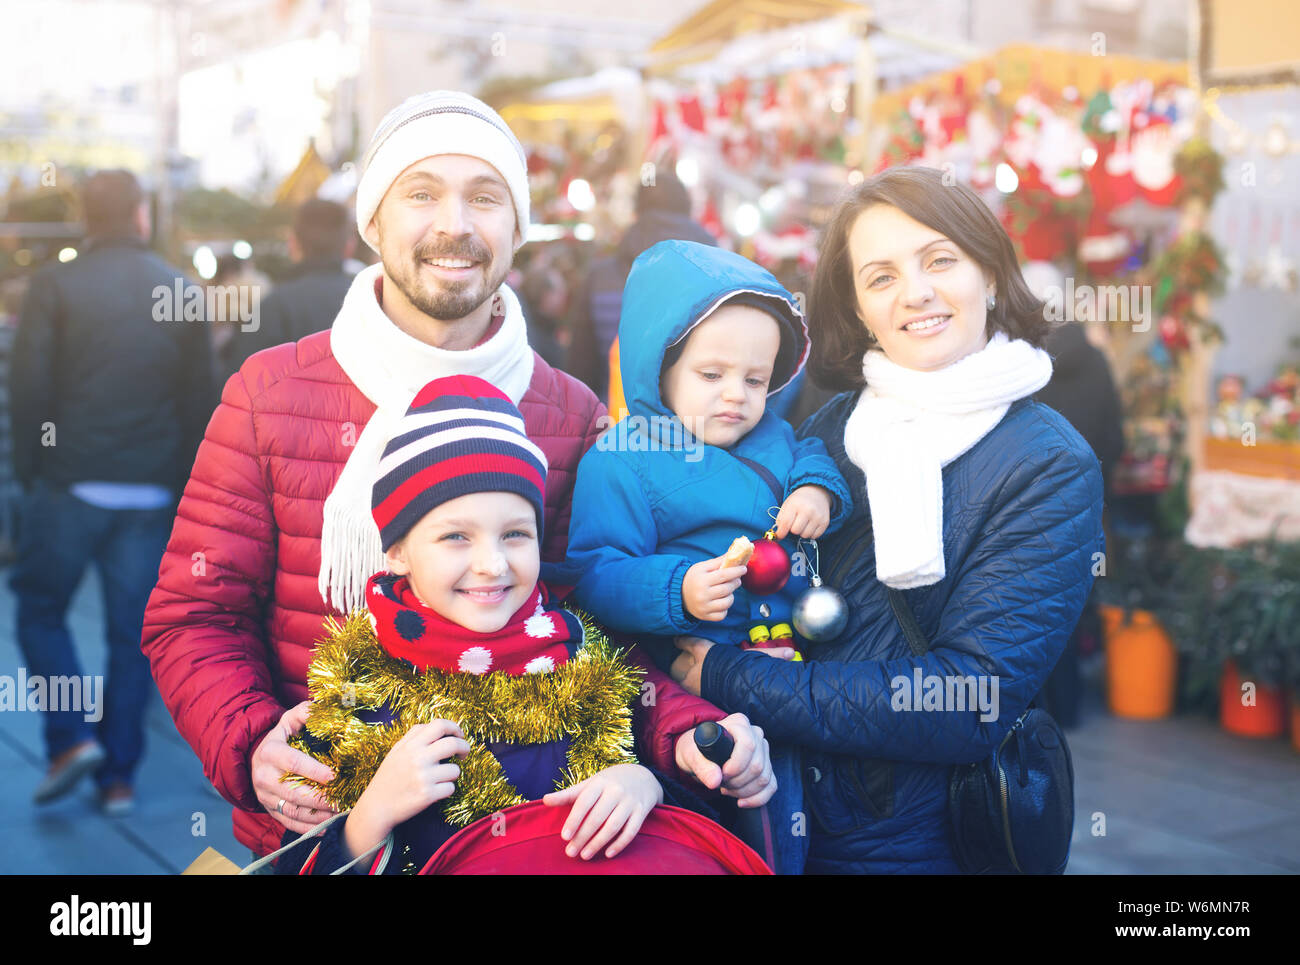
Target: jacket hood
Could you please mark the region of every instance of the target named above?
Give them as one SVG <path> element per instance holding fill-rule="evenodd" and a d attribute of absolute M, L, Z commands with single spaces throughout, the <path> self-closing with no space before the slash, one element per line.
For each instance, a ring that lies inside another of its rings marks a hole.
<path fill-rule="evenodd" d="M 736 253 L 692 242 L 673 240 L 657 243 L 634 260 L 625 288 L 619 330 L 620 368 L 628 412 L 645 417 L 671 415 L 660 396 L 660 375 L 667 348 L 681 339 L 716 307 L 731 296 L 748 293 L 767 299 L 785 321 L 781 327 L 782 348 L 778 358 L 789 357 L 792 361 L 788 373 L 774 375 L 768 397 L 791 382 L 803 368 L 809 352 L 809 337 L 805 320 L 793 296 L 768 271 Z"/>

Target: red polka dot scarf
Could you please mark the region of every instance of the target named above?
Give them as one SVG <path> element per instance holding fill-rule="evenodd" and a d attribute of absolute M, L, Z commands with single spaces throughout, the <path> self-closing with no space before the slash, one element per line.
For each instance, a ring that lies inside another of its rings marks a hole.
<path fill-rule="evenodd" d="M 577 618 L 553 604 L 545 585 L 539 582 L 527 600 L 503 628 L 493 633 L 479 633 L 458 625 L 422 604 L 406 579 L 384 571 L 369 578 L 366 596 L 372 626 L 379 643 L 388 654 L 412 664 L 419 672 L 430 669 L 479 675 L 499 671 L 512 675 L 545 673 L 566 662 L 582 640 L 582 627 Z"/>

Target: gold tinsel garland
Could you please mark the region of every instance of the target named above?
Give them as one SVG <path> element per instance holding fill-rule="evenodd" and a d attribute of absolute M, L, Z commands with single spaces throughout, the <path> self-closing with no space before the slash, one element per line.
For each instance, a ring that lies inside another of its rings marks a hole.
<path fill-rule="evenodd" d="M 574 658 L 547 673 L 514 676 L 499 672 L 477 675 L 430 669 L 420 674 L 409 664 L 388 655 L 377 642 L 366 611 L 356 611 L 341 625 L 331 617 L 324 626 L 330 635 L 319 643 L 307 676 L 312 705 L 306 725 L 311 734 L 331 744 L 327 753 L 313 752 L 300 734 L 288 742 L 331 767 L 336 778 L 325 785 L 294 774 L 284 779 L 319 790 L 339 810 L 354 806 L 389 751 L 411 726 L 440 718 L 458 722 L 472 750 L 461 766 L 456 792 L 444 803 L 447 822 L 458 827 L 526 800 L 507 780 L 501 766 L 485 745 L 491 742 L 534 744 L 569 738 L 568 767 L 556 789 L 571 786 L 612 765 L 636 761 L 632 754 L 631 703 L 640 691 L 641 670 L 630 667 L 587 614 L 577 613 L 584 627 L 584 643 Z M 358 710 L 376 710 L 386 705 L 395 716 L 392 725 L 367 724 L 356 716 Z"/>

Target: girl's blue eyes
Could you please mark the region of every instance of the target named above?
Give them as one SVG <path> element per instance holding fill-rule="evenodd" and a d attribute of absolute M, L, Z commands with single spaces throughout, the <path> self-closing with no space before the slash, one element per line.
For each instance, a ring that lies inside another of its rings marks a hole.
<path fill-rule="evenodd" d="M 503 534 L 505 539 L 512 539 L 519 538 L 530 539 L 534 538 L 531 532 L 519 530 L 513 530 Z M 462 533 L 456 532 L 443 535 L 439 539 L 439 541 L 468 541 L 468 537 Z"/>
<path fill-rule="evenodd" d="M 507 540 L 519 540 L 519 538 L 524 538 L 524 540 L 532 540 L 533 535 L 525 529 L 512 529 L 507 533 L 503 533 L 503 537 Z M 462 542 L 468 542 L 470 538 L 462 533 L 446 533 L 446 536 L 438 536 L 438 542 L 450 540 L 454 540 Z"/>

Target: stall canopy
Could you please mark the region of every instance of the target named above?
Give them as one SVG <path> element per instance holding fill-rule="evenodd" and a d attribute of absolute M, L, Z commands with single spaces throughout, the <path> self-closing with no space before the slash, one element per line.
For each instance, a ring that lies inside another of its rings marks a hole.
<path fill-rule="evenodd" d="M 1185 62 L 1152 60 L 1116 55 L 1097 57 L 1085 52 L 1079 53 L 1027 45 L 1010 45 L 988 56 L 970 61 L 954 69 L 935 74 L 913 84 L 879 94 L 873 106 L 875 117 L 888 116 L 906 107 L 913 97 L 931 92 L 953 90 L 959 76 L 966 90 L 979 90 L 988 80 L 996 78 L 999 83 L 997 100 L 1009 107 L 1036 86 L 1048 90 L 1060 90 L 1072 86 L 1085 94 L 1117 84 L 1146 79 L 1158 86 L 1165 83 L 1187 86 L 1189 71 Z"/>
<path fill-rule="evenodd" d="M 610 67 L 589 76 L 561 80 L 543 86 L 530 96 L 501 107 L 499 113 L 520 139 L 526 142 L 544 139 L 552 134 L 557 124 L 581 133 L 592 133 L 613 122 L 634 129 L 640 125 L 643 111 L 640 74 L 636 70 L 620 67 Z"/>
<path fill-rule="evenodd" d="M 866 6 L 844 0 L 715 0 L 676 26 L 652 45 L 649 51 L 652 73 L 668 73 L 688 64 L 713 58 L 727 44 L 741 36 L 772 32 L 798 24 L 845 15 L 861 16 L 865 21 L 869 11 Z"/>

